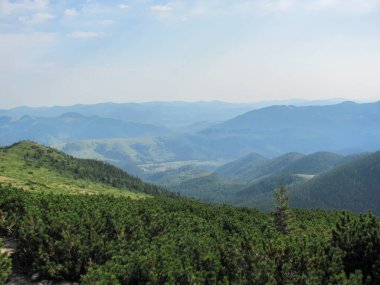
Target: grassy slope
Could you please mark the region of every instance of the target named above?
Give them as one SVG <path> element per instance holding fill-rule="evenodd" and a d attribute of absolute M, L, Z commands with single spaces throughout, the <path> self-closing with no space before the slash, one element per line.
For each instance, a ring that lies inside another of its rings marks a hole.
<path fill-rule="evenodd" d="M 134 198 L 148 197 L 146 193 L 139 193 L 125 187 L 121 189 L 94 179 L 85 178 L 77 178 L 76 173 L 69 170 L 60 170 L 51 165 L 49 161 L 57 161 L 61 163 L 65 161 L 69 161 L 73 163 L 80 161 L 55 150 L 28 141 L 24 141 L 5 148 L 0 148 L 0 183 L 9 184 L 28 190 L 61 193 L 84 193 L 93 194 L 100 193 L 127 196 Z"/>

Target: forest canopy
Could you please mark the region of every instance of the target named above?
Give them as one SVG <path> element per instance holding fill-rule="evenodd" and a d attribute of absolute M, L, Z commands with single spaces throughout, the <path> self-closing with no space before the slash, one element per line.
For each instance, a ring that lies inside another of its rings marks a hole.
<path fill-rule="evenodd" d="M 314 210 L 293 210 L 288 232 L 276 230 L 273 214 L 263 214 L 253 209 L 227 206 L 217 206 L 186 199 L 177 199 L 162 197 L 134 200 L 129 198 L 100 195 L 74 195 L 33 193 L 2 185 L 0 189 L 1 235 L 16 238 L 19 246 L 13 257 L 13 262 L 24 269 L 26 274 L 38 273 L 44 278 L 59 280 L 81 281 L 85 284 L 203 284 L 380 284 L 380 230 L 379 219 L 370 214 L 357 215 L 345 212 Z"/>

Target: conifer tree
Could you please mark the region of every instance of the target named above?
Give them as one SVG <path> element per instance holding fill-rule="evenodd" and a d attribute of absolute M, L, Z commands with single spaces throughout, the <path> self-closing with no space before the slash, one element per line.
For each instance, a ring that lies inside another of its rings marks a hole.
<path fill-rule="evenodd" d="M 278 190 L 275 194 L 276 203 L 276 207 L 274 215 L 274 224 L 276 229 L 283 234 L 288 234 L 289 232 L 289 224 L 288 226 L 290 212 L 288 203 L 288 199 L 289 199 L 286 193 L 286 189 L 285 184 L 281 183 Z"/>

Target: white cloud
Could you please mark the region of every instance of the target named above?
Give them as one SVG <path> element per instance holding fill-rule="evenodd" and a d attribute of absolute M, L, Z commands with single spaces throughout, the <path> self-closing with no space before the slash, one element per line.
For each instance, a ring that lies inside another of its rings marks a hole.
<path fill-rule="evenodd" d="M 252 11 L 254 3 L 253 3 L 250 1 L 245 1 L 237 3 L 232 6 L 233 10 L 241 13 L 245 13 L 251 11 Z"/>
<path fill-rule="evenodd" d="M 314 1 L 309 4 L 308 8 L 313 10 L 334 9 L 338 11 L 354 13 L 365 14 L 379 12 L 380 10 L 380 0 L 317 0 L 319 1 Z"/>
<path fill-rule="evenodd" d="M 161 13 L 167 13 L 172 11 L 174 9 L 168 5 L 155 5 L 150 7 L 150 9 L 153 11 Z"/>
<path fill-rule="evenodd" d="M 69 8 L 64 11 L 64 15 L 70 17 L 74 17 L 79 15 L 78 11 L 74 8 Z"/>
<path fill-rule="evenodd" d="M 71 33 L 70 36 L 74 38 L 86 39 L 90 39 L 97 38 L 105 36 L 105 34 L 101 32 L 82 31 L 81 31 L 75 31 Z"/>
<path fill-rule="evenodd" d="M 312 1 L 310 4 L 310 6 L 316 9 L 320 9 L 332 7 L 336 6 L 339 2 L 339 0 L 320 0 L 316 1 Z"/>
<path fill-rule="evenodd" d="M 15 1 L 5 0 L 1 0 L 0 3 L 0 15 L 8 16 L 12 14 L 18 14 L 30 11 L 34 11 L 43 10 L 47 8 L 49 4 L 49 0 L 28 0 L 13 2 Z"/>
<path fill-rule="evenodd" d="M 119 8 L 122 9 L 128 9 L 129 7 L 129 5 L 125 4 L 119 4 Z"/>
<path fill-rule="evenodd" d="M 29 16 L 20 16 L 18 19 L 22 22 L 27 25 L 39 24 L 54 19 L 55 17 L 54 15 L 47 13 L 36 13 Z"/>
<path fill-rule="evenodd" d="M 365 14 L 379 12 L 380 10 L 380 0 L 350 0 L 344 1 L 340 0 L 340 2 L 345 4 L 346 5 L 348 10 L 352 12 L 356 12 Z"/>
<path fill-rule="evenodd" d="M 266 12 L 281 11 L 287 11 L 292 9 L 296 7 L 297 1 L 298 0 L 264 0 L 260 2 L 260 9 Z"/>
<path fill-rule="evenodd" d="M 112 14 L 114 11 L 116 6 L 104 3 L 100 3 L 103 1 L 85 1 L 87 2 L 82 5 L 81 12 L 84 14 L 101 15 L 108 14 Z M 106 2 L 108 1 L 104 1 L 102 2 Z"/>
<path fill-rule="evenodd" d="M 314 0 L 310 1 L 288 0 L 260 0 L 259 5 L 260 9 L 265 12 L 288 11 L 297 8 L 301 9 L 305 8 L 308 10 L 313 10 L 317 11 L 322 10 L 334 10 L 337 12 L 343 12 L 353 14 L 362 14 L 375 13 L 380 11 L 380 0 Z M 243 2 L 235 6 L 242 10 L 250 8 L 247 2 Z"/>
<path fill-rule="evenodd" d="M 55 42 L 57 36 L 53 33 L 38 33 L 26 34 L 16 33 L 14 34 L 1 34 L 0 37 L 0 46 L 2 51 L 4 49 L 2 48 L 11 47 L 8 49 L 12 50 L 16 47 L 23 49 L 27 46 L 36 46 L 49 45 Z"/>
<path fill-rule="evenodd" d="M 99 24 L 104 26 L 108 26 L 113 24 L 114 22 L 113 20 L 109 19 L 104 19 L 106 20 L 102 20 L 98 21 Z"/>
<path fill-rule="evenodd" d="M 296 0 L 279 0 L 278 3 L 278 8 L 281 10 L 288 10 L 294 8 L 296 6 L 297 2 Z"/>
<path fill-rule="evenodd" d="M 199 3 L 196 5 L 190 10 L 190 14 L 195 15 L 201 15 L 206 13 L 207 9 L 206 5 L 203 3 Z"/>

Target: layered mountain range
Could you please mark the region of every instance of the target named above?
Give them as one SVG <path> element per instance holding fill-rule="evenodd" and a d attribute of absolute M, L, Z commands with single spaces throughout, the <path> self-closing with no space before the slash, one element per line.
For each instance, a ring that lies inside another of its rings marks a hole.
<path fill-rule="evenodd" d="M 380 102 L 360 104 L 352 102 L 344 102 L 333 105 L 317 105 L 309 106 L 277 105 L 252 110 L 252 105 L 222 103 L 218 102 L 202 103 L 178 103 L 171 103 L 78 105 L 70 107 L 35 108 L 20 108 L 0 111 L 0 144 L 5 145 L 27 139 L 53 147 L 80 158 L 91 158 L 108 162 L 144 179 L 185 195 L 210 201 L 245 206 L 253 206 L 263 210 L 270 210 L 273 206 L 273 193 L 281 183 L 287 185 L 291 198 L 291 204 L 298 207 L 346 208 L 358 211 L 372 210 L 378 212 L 376 190 L 380 184 L 378 180 L 377 154 L 380 144 Z M 361 196 L 366 197 L 362 202 L 360 194 L 365 189 L 370 192 Z M 367 204 L 365 200 L 372 196 L 374 204 Z M 331 181 L 339 181 L 340 187 L 335 187 Z M 336 195 L 329 194 L 338 191 Z"/>

